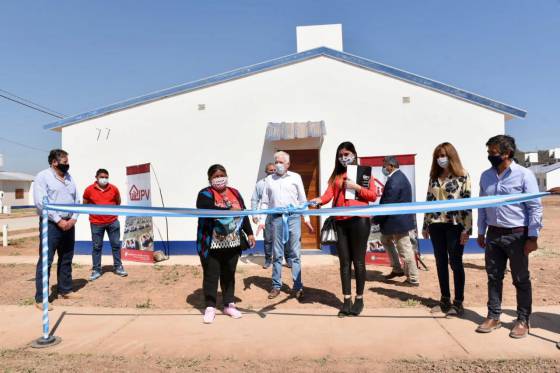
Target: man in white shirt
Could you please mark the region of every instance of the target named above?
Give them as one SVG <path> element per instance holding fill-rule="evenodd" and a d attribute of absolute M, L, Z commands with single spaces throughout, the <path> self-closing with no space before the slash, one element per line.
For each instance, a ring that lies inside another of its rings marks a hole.
<path fill-rule="evenodd" d="M 289 238 L 285 245 L 283 241 L 283 223 L 282 214 L 271 215 L 273 230 L 273 260 L 272 289 L 268 297 L 272 299 L 278 297 L 282 285 L 281 274 L 283 256 L 287 255 L 287 261 L 292 263 L 291 270 L 294 284 L 293 289 L 294 295 L 300 302 L 303 297 L 303 287 L 301 279 L 301 264 L 300 260 L 301 242 L 301 215 L 289 215 L 288 222 Z M 300 174 L 288 171 L 290 164 L 289 154 L 281 151 L 274 154 L 276 173 L 265 178 L 265 186 L 261 203 L 261 209 L 303 205 L 307 200 Z M 310 232 L 314 231 L 313 227 L 310 222 L 309 216 L 304 216 L 305 224 Z M 262 222 L 260 228 L 263 229 Z"/>
<path fill-rule="evenodd" d="M 272 220 L 269 214 L 267 215 L 264 221 L 264 229 L 263 233 L 264 239 L 264 248 L 265 260 L 263 266 L 264 270 L 268 268 L 272 265 L 272 253 L 273 239 Z M 266 176 L 265 178 L 259 180 L 256 184 L 251 200 L 251 209 L 256 210 L 260 209 L 263 194 L 266 182 L 265 183 Z M 265 173 L 267 177 L 275 173 L 275 163 L 267 163 L 265 167 Z M 252 218 L 254 223 L 260 225 L 259 222 L 262 219 L 258 216 Z M 256 235 L 258 236 L 260 230 L 258 230 Z"/>

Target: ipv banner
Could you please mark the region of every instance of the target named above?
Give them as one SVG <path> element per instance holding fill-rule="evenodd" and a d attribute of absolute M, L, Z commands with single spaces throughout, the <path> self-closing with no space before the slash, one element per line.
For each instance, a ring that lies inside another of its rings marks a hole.
<path fill-rule="evenodd" d="M 143 217 L 134 217 L 128 216 L 126 218 L 123 238 L 122 243 L 121 256 L 123 260 L 153 263 L 154 238 L 153 235 L 153 222 L 151 216 Z M 151 207 L 152 196 L 150 170 L 150 163 L 130 166 L 126 167 L 127 181 L 127 204 L 131 206 L 146 207 Z"/>

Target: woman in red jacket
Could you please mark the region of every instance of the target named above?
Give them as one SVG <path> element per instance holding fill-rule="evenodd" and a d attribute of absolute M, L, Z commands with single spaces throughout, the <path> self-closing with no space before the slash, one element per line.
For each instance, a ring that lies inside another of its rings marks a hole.
<path fill-rule="evenodd" d="M 341 309 L 338 314 L 339 317 L 356 316 L 362 312 L 364 306 L 363 297 L 366 276 L 365 255 L 371 224 L 369 217 L 355 217 L 341 216 L 336 218 L 337 248 L 340 264 L 340 271 L 344 301 Z M 335 167 L 329 179 L 327 191 L 321 197 L 315 198 L 313 202 L 323 205 L 333 200 L 332 207 L 339 207 L 367 205 L 371 202 L 375 201 L 377 196 L 373 179 L 370 183 L 369 188 L 362 187 L 347 177 L 347 165 L 357 165 L 357 153 L 354 146 L 351 142 L 343 142 L 338 147 L 336 153 Z M 353 263 L 356 281 L 356 297 L 353 305 L 351 298 L 351 267 Z M 346 188 L 356 190 L 356 199 L 345 199 Z"/>

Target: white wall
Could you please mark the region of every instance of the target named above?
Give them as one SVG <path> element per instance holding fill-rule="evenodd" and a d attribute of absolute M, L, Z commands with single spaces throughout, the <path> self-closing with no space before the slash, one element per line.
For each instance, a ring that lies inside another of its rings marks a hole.
<path fill-rule="evenodd" d="M 546 176 L 546 190 L 550 189 L 554 187 L 560 187 L 560 168 L 554 170 L 547 173 Z"/>
<path fill-rule="evenodd" d="M 64 128 L 62 135 L 62 145 L 70 154 L 71 172 L 81 190 L 93 180 L 95 170 L 100 167 L 109 168 L 111 181 L 125 189 L 125 166 L 151 161 L 159 178 L 167 206 L 194 206 L 198 190 L 207 185 L 206 170 L 211 163 L 222 163 L 228 169 L 231 185 L 237 187 L 248 202 L 256 180 L 261 177 L 263 164 L 271 159 L 274 147 L 264 141 L 267 122 L 324 120 L 328 132 L 321 147 L 321 190 L 325 188 L 334 160 L 335 149 L 341 141 L 352 140 L 361 156 L 417 153 L 416 195 L 420 201 L 424 199 L 432 151 L 437 144 L 447 140 L 456 146 L 466 167 L 473 177 L 474 196 L 478 194 L 479 174 L 489 166 L 484 145 L 489 137 L 505 132 L 503 115 L 457 99 L 324 57 L 315 59 L 126 110 Z M 195 240 L 196 223 L 193 219 L 170 219 L 170 240 Z M 86 216 L 78 224 L 77 240 L 87 240 L 90 234 Z M 99 142 L 96 128 L 111 129 L 108 141 L 103 134 Z M 402 104 L 402 96 L 409 96 L 412 103 Z M 159 205 L 159 195 L 154 193 L 154 204 Z M 206 110 L 198 111 L 198 104 L 206 104 Z M 156 223 L 163 227 L 161 219 L 156 219 Z"/>
<path fill-rule="evenodd" d="M 538 154 L 537 152 L 533 152 L 531 153 L 527 153 L 525 154 L 526 158 L 526 160 L 530 162 L 531 163 L 538 163 Z"/>

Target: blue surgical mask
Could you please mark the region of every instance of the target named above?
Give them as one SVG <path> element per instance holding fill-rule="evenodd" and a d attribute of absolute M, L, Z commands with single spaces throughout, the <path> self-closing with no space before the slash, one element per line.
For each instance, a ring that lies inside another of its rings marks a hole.
<path fill-rule="evenodd" d="M 437 157 L 437 162 L 440 167 L 446 169 L 444 168 L 448 167 L 449 163 L 448 157 L 439 157 L 438 159 Z"/>
<path fill-rule="evenodd" d="M 280 175 L 281 177 L 286 171 L 286 167 L 285 165 L 281 163 L 277 163 L 276 166 L 276 174 Z"/>
<path fill-rule="evenodd" d="M 384 167 L 383 166 L 382 170 L 381 170 L 384 176 L 389 176 L 390 174 L 390 172 Z"/>

